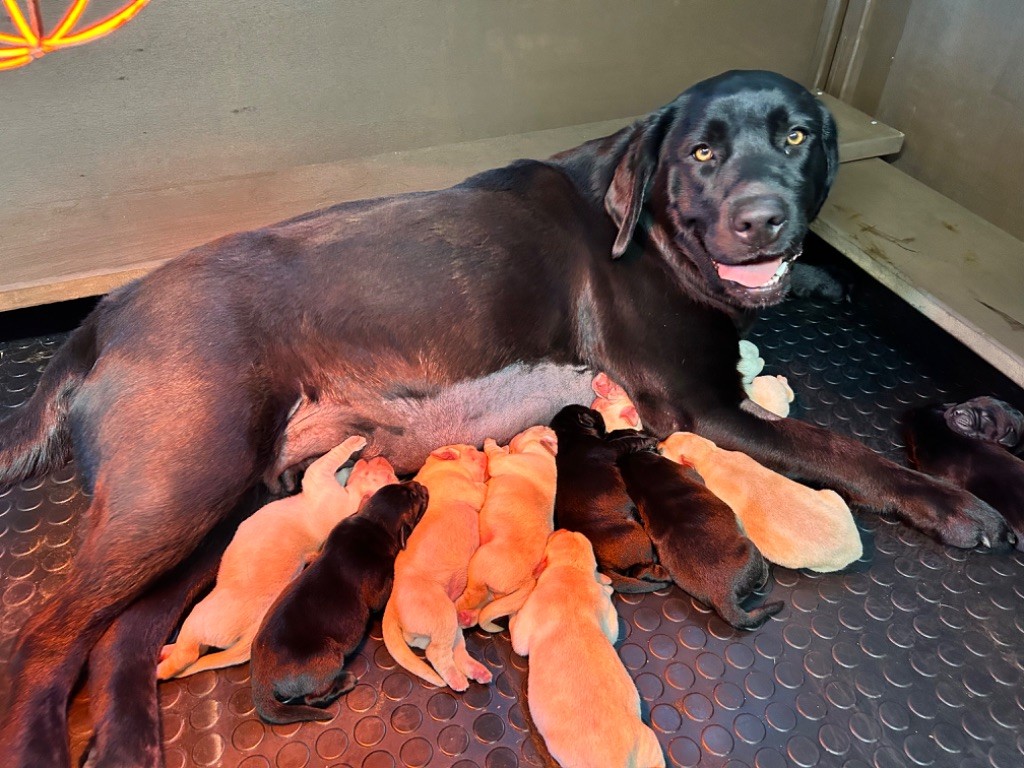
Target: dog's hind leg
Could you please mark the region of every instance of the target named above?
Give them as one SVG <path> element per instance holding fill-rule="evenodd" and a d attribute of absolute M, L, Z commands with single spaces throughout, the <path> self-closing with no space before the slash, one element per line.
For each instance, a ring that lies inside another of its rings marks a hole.
<path fill-rule="evenodd" d="M 233 402 L 196 404 L 169 397 L 170 408 L 184 412 L 178 416 L 163 409 L 159 400 L 139 403 L 119 389 L 110 396 L 98 396 L 98 418 L 79 429 L 92 432 L 103 449 L 83 458 L 103 461 L 95 478 L 93 501 L 85 515 L 85 535 L 62 588 L 26 623 L 16 643 L 7 669 L 11 682 L 9 705 L 0 728 L 0 764 L 6 768 L 61 768 L 70 764 L 66 711 L 69 695 L 92 647 L 117 615 L 155 579 L 190 554 L 219 519 L 227 515 L 258 476 L 253 440 L 239 425 L 249 423 L 249 399 L 239 397 Z M 208 419 L 190 418 L 201 405 L 208 413 Z M 187 432 L 172 427 L 183 417 L 188 420 Z"/>
<path fill-rule="evenodd" d="M 205 671 L 224 668 L 246 662 L 250 659 L 252 642 L 254 635 L 250 633 L 240 639 L 230 647 L 201 656 L 193 663 L 179 672 L 176 676 L 181 677 L 190 676 Z"/>
<path fill-rule="evenodd" d="M 453 658 L 461 674 L 467 678 L 483 684 L 491 683 L 492 675 L 489 669 L 471 656 L 468 652 L 463 632 L 457 631 L 456 644 L 453 650 Z"/>

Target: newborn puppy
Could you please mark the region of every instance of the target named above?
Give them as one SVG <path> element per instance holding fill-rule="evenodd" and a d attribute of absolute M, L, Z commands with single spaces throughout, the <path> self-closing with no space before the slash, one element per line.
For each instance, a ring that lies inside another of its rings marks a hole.
<path fill-rule="evenodd" d="M 770 470 L 743 453 L 720 449 L 711 441 L 691 433 L 676 432 L 659 445 L 662 453 L 673 461 L 693 466 L 711 492 L 729 506 L 736 515 L 745 534 L 769 561 L 792 569 L 805 568 L 820 572 L 838 571 L 862 556 L 862 542 L 848 506 L 834 491 L 811 489 Z"/>
<path fill-rule="evenodd" d="M 944 413 L 945 421 L 950 430 L 966 437 L 997 443 L 1010 450 L 1021 447 L 1024 434 L 1024 414 L 1005 402 L 988 396 L 981 396 L 960 404 L 953 404 L 947 407 Z"/>
<path fill-rule="evenodd" d="M 622 387 L 611 380 L 604 372 L 596 375 L 592 384 L 592 388 L 597 396 L 591 404 L 591 408 L 601 414 L 607 431 L 623 429 L 642 430 L 642 422 L 634 405 Z"/>
<path fill-rule="evenodd" d="M 605 441 L 605 429 L 600 413 L 582 406 L 572 405 L 562 409 L 550 423 L 558 439 L 555 523 L 557 527 L 583 533 L 592 543 L 601 571 L 610 576 L 615 590 L 622 592 L 649 592 L 665 587 L 672 581 L 668 572 L 658 564 L 651 540 L 635 517 L 635 507 L 630 499 L 616 462 L 625 453 L 647 449 L 654 444 L 653 438 L 623 430 L 621 438 L 611 442 Z"/>
<path fill-rule="evenodd" d="M 1000 443 L 966 437 L 948 427 L 949 410 L 942 406 L 927 406 L 909 412 L 905 418 L 905 434 L 908 453 L 912 466 L 922 472 L 942 478 L 972 493 L 991 505 L 1006 519 L 1017 538 L 1016 549 L 1024 551 L 1024 461 L 1004 449 Z M 991 429 L 986 434 L 996 434 Z"/>
<path fill-rule="evenodd" d="M 491 672 L 468 654 L 454 602 L 466 589 L 469 562 L 479 545 L 479 512 L 485 501 L 487 456 L 469 445 L 452 445 L 434 450 L 415 479 L 429 490 L 429 502 L 423 517 L 410 537 L 407 546 L 396 558 L 393 590 L 384 612 L 383 635 L 386 647 L 396 662 L 412 673 L 437 686 L 447 685 L 458 691 L 466 690 L 469 678 L 485 684 L 491 681 Z M 433 669 L 413 652 L 409 646 L 426 649 L 426 657 Z"/>
<path fill-rule="evenodd" d="M 258 715 L 269 723 L 286 723 L 307 720 L 329 720 L 333 716 L 322 709 L 355 686 L 357 679 L 344 669 L 345 659 L 362 641 L 371 612 L 383 609 L 392 588 L 394 560 L 427 506 L 427 489 L 416 482 L 386 485 L 364 503 L 358 513 L 339 522 L 331 532 L 320 555 L 283 592 L 268 612 L 253 643 L 251 671 L 253 699 Z"/>
<path fill-rule="evenodd" d="M 708 490 L 692 468 L 681 466 L 652 451 L 622 455 L 619 462 L 628 492 L 636 504 L 641 519 L 654 544 L 661 564 L 667 569 L 676 585 L 695 598 L 709 605 L 729 624 L 740 629 L 755 629 L 783 608 L 783 602 L 768 603 L 749 612 L 740 607 L 740 602 L 766 583 L 769 572 L 768 565 L 758 550 L 741 532 L 735 516 L 730 507 Z"/>
<path fill-rule="evenodd" d="M 560 530 L 551 535 L 546 548 L 546 565 L 523 608 L 509 621 L 514 652 L 528 657 L 528 711 L 552 756 L 564 768 L 660 768 L 666 763 L 655 733 L 641 721 L 640 699 L 632 679 L 613 648 L 618 634 L 618 617 L 611 601 L 607 579 L 596 572 L 597 564 L 589 541 L 581 534 Z"/>
<path fill-rule="evenodd" d="M 221 562 L 213 591 L 193 609 L 183 624 L 175 643 L 164 647 L 157 673 L 161 680 L 246 662 L 249 658 L 251 642 L 267 610 L 282 590 L 316 553 L 335 524 L 355 512 L 362 501 L 382 486 L 397 481 L 389 463 L 381 458 L 357 461 L 345 488 L 336 480 L 334 472 L 367 442 L 361 437 L 351 437 L 312 464 L 304 474 L 301 494 L 271 502 L 240 525 Z M 200 658 L 204 648 L 221 649 Z"/>
<path fill-rule="evenodd" d="M 535 582 L 535 571 L 542 561 L 546 540 L 553 530 L 554 501 L 556 490 L 556 466 L 557 440 L 553 431 L 545 426 L 534 426 L 517 435 L 506 448 L 500 448 L 494 440 L 487 440 L 483 446 L 488 459 L 488 475 L 486 500 L 480 513 L 480 544 L 469 563 L 467 587 L 456 603 L 461 627 L 467 627 L 477 623 L 487 631 L 496 632 L 501 628 L 493 620 L 512 614 L 521 607 Z"/>

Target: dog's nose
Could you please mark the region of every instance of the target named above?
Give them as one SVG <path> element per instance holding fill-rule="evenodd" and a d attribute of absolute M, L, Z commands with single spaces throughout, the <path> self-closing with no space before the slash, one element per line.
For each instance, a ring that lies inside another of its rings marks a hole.
<path fill-rule="evenodd" d="M 781 198 L 774 195 L 760 195 L 739 200 L 732 208 L 731 224 L 734 234 L 743 242 L 753 247 L 763 247 L 777 240 L 787 220 L 786 208 Z"/>

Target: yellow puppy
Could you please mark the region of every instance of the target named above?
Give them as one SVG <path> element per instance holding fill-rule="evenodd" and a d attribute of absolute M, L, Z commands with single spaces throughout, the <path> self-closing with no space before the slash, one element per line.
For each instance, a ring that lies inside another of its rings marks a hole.
<path fill-rule="evenodd" d="M 461 627 L 469 627 L 478 622 L 483 629 L 492 632 L 501 630 L 494 620 L 515 613 L 524 603 L 535 582 L 535 572 L 543 559 L 545 544 L 553 529 L 554 502 L 556 489 L 556 463 L 557 439 L 553 430 L 545 426 L 534 426 L 514 437 L 507 448 L 501 448 L 491 439 L 485 441 L 484 450 L 488 458 L 488 475 L 486 500 L 480 514 L 480 547 L 470 560 L 467 588 L 456 603 Z"/>
<path fill-rule="evenodd" d="M 302 489 L 299 494 L 272 502 L 256 512 L 240 525 L 221 561 L 214 590 L 192 610 L 183 624 L 176 642 L 163 648 L 157 674 L 159 679 L 188 676 L 201 671 L 239 664 L 249 660 L 251 644 L 266 612 L 284 588 L 316 553 L 334 526 L 341 520 L 355 513 L 362 501 L 383 486 L 397 481 L 391 465 L 383 458 L 357 461 L 345 488 L 337 481 L 335 474 L 339 467 L 367 443 L 363 437 L 350 437 L 308 467 L 302 479 Z M 200 658 L 206 647 L 222 649 Z"/>
<path fill-rule="evenodd" d="M 593 401 L 590 407 L 601 414 L 608 432 L 620 429 L 642 430 L 642 422 L 634 405 L 622 387 L 610 379 L 604 372 L 597 374 L 592 383 L 592 388 L 597 396 Z"/>
<path fill-rule="evenodd" d="M 415 479 L 429 490 L 428 507 L 396 560 L 393 589 L 383 616 L 383 636 L 388 651 L 402 667 L 431 683 L 461 691 L 468 687 L 468 678 L 483 683 L 491 681 L 491 672 L 468 654 L 454 602 L 466 588 L 469 561 L 479 545 L 479 513 L 485 499 L 487 458 L 484 453 L 469 445 L 453 445 L 434 450 Z M 424 648 L 433 670 L 408 647 Z"/>
<path fill-rule="evenodd" d="M 833 490 L 814 490 L 770 470 L 743 453 L 720 449 L 711 441 L 691 433 L 676 432 L 659 445 L 662 453 L 674 461 L 691 465 L 700 474 L 708 488 L 734 511 L 746 535 L 769 561 L 790 568 L 806 568 L 820 573 L 840 570 L 861 557 L 863 551 L 861 539 L 849 509 L 845 502 Z"/>
<path fill-rule="evenodd" d="M 552 534 L 546 548 L 547 563 L 525 605 L 510 621 L 512 644 L 517 654 L 529 657 L 527 689 L 529 712 L 551 755 L 564 768 L 662 768 L 666 764 L 655 733 L 641 721 L 640 699 L 635 686 L 613 647 L 618 633 L 618 618 L 611 601 L 609 579 L 599 574 L 591 545 L 582 534 L 561 530 Z"/>

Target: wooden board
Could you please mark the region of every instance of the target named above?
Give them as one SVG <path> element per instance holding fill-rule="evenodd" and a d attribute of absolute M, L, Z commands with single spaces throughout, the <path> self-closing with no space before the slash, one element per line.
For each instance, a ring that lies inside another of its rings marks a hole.
<path fill-rule="evenodd" d="M 837 249 L 1016 382 L 1024 387 L 1024 243 L 883 161 L 870 159 L 842 165 L 834 189 L 812 229 Z"/>
<path fill-rule="evenodd" d="M 135 278 L 184 251 L 228 233 L 255 228 L 337 202 L 449 186 L 476 172 L 523 157 L 542 158 L 590 139 L 613 133 L 634 118 L 621 119 L 380 155 L 355 160 L 295 167 L 283 170 L 181 186 L 49 204 L 44 207 L 0 211 L 0 311 L 102 293 Z M 903 135 L 828 97 L 822 97 L 840 120 L 841 154 L 844 159 L 860 158 L 872 153 L 897 151 Z"/>

